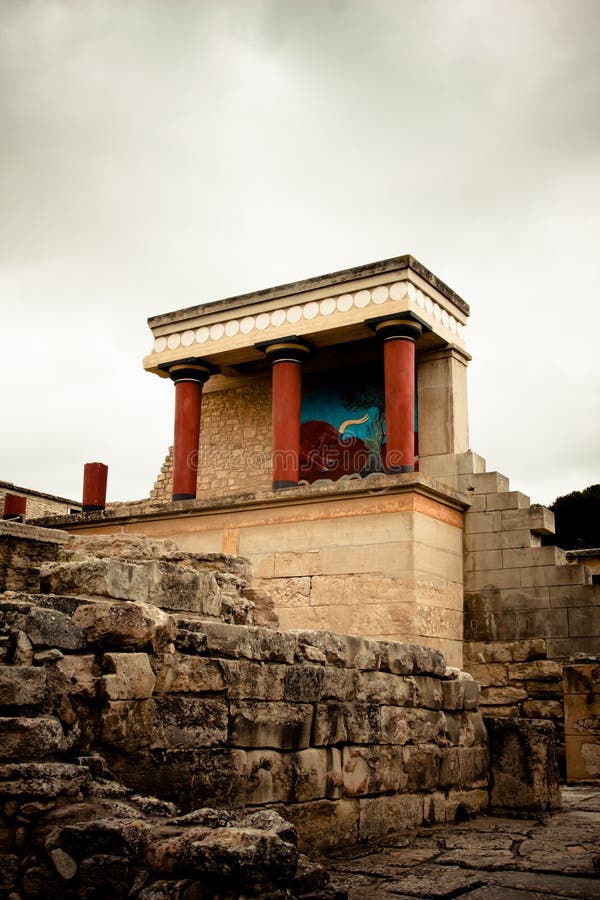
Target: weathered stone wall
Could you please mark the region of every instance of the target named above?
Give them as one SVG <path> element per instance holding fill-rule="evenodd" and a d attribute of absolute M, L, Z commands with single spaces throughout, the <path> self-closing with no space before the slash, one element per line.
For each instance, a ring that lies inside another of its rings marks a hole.
<path fill-rule="evenodd" d="M 166 505 L 156 502 L 132 505 L 62 523 L 70 531 L 89 534 L 126 531 L 171 538 L 183 551 L 240 553 L 252 562 L 256 586 L 272 594 L 283 629 L 310 628 L 423 644 L 441 651 L 450 665 L 462 667 L 463 599 L 462 511 L 466 505 L 464 497 L 451 489 L 445 490 L 419 473 L 393 476 L 376 475 L 290 489 L 280 492 L 269 490 L 231 498 L 191 501 Z"/>
<path fill-rule="evenodd" d="M 128 787 L 153 792 L 188 809 L 206 806 L 238 807 L 275 806 L 295 822 L 304 844 L 319 848 L 378 837 L 404 826 L 452 820 L 459 813 L 487 808 L 488 753 L 486 736 L 477 706 L 478 686 L 472 679 L 446 667 L 442 654 L 420 647 L 309 631 L 286 633 L 251 625 L 254 609 L 245 593 L 247 569 L 245 560 L 184 554 L 156 541 L 143 543 L 122 534 L 111 546 L 111 538 L 73 539 L 56 561 L 41 564 L 41 594 L 15 590 L 1 596 L 0 756 L 6 764 L 32 760 L 66 761 L 96 753 Z"/>
<path fill-rule="evenodd" d="M 566 762 L 567 780 L 571 782 L 592 780 L 600 782 L 600 657 L 593 660 L 564 666 L 564 695 L 566 746 Z"/>
<path fill-rule="evenodd" d="M 199 499 L 250 492 L 270 487 L 272 479 L 271 450 L 271 381 L 269 372 L 263 375 L 234 380 L 235 387 L 214 390 L 208 384 L 203 393 L 199 448 L 199 461 L 197 487 Z M 151 500 L 171 501 L 172 492 L 173 461 L 171 447 L 151 492 Z"/>
<path fill-rule="evenodd" d="M 27 520 L 45 516 L 53 516 L 68 515 L 71 508 L 80 509 L 80 502 L 73 501 L 40 492 L 27 490 L 7 482 L 0 482 L 0 516 L 4 506 L 4 497 L 8 493 L 27 498 L 26 515 Z"/>

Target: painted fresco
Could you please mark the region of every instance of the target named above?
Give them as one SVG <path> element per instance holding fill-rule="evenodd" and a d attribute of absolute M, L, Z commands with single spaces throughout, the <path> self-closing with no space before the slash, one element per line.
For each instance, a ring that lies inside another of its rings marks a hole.
<path fill-rule="evenodd" d="M 371 472 L 384 471 L 385 447 L 385 411 L 383 374 L 371 373 L 365 378 L 364 371 L 351 368 L 324 373 L 314 377 L 303 386 L 301 422 L 300 478 L 309 482 L 322 478 L 336 480 L 344 475 L 357 473 L 363 476 Z"/>

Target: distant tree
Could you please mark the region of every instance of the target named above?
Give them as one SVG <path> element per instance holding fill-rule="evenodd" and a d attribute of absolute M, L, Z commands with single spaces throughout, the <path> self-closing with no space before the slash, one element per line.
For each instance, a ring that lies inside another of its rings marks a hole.
<path fill-rule="evenodd" d="M 596 548 L 600 547 L 600 483 L 588 487 L 581 491 L 575 491 L 563 496 L 558 497 L 550 506 L 555 515 L 556 534 L 551 538 L 551 542 L 567 550 Z"/>

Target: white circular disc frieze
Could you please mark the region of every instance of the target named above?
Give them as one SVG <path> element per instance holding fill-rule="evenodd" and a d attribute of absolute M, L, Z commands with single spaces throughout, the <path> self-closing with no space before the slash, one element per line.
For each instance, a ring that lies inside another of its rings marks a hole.
<path fill-rule="evenodd" d="M 179 334 L 172 334 L 168 336 L 167 345 L 169 349 L 175 349 L 179 347 L 181 339 Z"/>
<path fill-rule="evenodd" d="M 433 311 L 433 303 L 431 299 L 432 298 L 426 297 L 425 302 L 425 308 L 427 312 L 431 315 Z"/>
<path fill-rule="evenodd" d="M 304 305 L 302 313 L 304 318 L 309 320 L 314 319 L 318 315 L 319 309 L 319 305 L 315 302 L 310 302 Z"/>
<path fill-rule="evenodd" d="M 389 295 L 389 289 L 385 286 L 377 286 L 372 292 L 372 299 L 374 303 L 379 305 L 383 303 L 387 300 Z"/>
<path fill-rule="evenodd" d="M 449 316 L 446 310 L 442 309 L 441 313 L 441 317 L 442 323 L 445 327 L 449 327 Z"/>
<path fill-rule="evenodd" d="M 272 312 L 270 319 L 273 326 L 277 327 L 283 325 L 286 320 L 286 314 L 284 310 L 280 309 Z"/>
<path fill-rule="evenodd" d="M 155 340 L 154 345 L 154 352 L 163 352 L 167 347 L 167 339 L 164 337 L 160 337 Z"/>
<path fill-rule="evenodd" d="M 320 313 L 325 316 L 331 315 L 336 309 L 336 301 L 332 298 L 327 298 L 322 300 L 319 305 Z"/>
<path fill-rule="evenodd" d="M 454 333 L 456 332 L 457 324 L 456 320 L 452 317 L 450 315 L 449 320 L 449 324 L 450 330 Z"/>
<path fill-rule="evenodd" d="M 202 327 L 197 330 L 195 335 L 197 343 L 203 343 L 207 341 L 209 336 L 209 329 L 206 327 Z"/>
<path fill-rule="evenodd" d="M 214 323 L 210 328 L 210 335 L 211 339 L 215 340 L 219 340 L 223 335 L 225 330 L 222 323 Z"/>
<path fill-rule="evenodd" d="M 190 330 L 186 330 L 181 336 L 181 342 L 182 346 L 189 347 L 194 343 L 195 337 L 194 332 Z"/>
<path fill-rule="evenodd" d="M 296 305 L 291 307 L 287 311 L 287 321 L 291 323 L 297 323 L 302 317 L 302 311 L 301 307 Z"/>
<path fill-rule="evenodd" d="M 271 319 L 270 314 L 264 313 L 260 313 L 256 318 L 256 328 L 259 330 L 263 330 L 267 328 L 270 324 Z"/>
<path fill-rule="evenodd" d="M 254 328 L 255 323 L 253 317 L 249 316 L 243 318 L 240 323 L 240 331 L 245 334 L 250 333 Z"/>
<path fill-rule="evenodd" d="M 437 303 L 434 303 L 433 308 L 433 314 L 434 318 L 438 321 L 440 321 L 441 317 L 441 309 Z"/>
<path fill-rule="evenodd" d="M 354 305 L 358 308 L 364 308 L 369 305 L 371 299 L 371 295 L 370 291 L 366 290 L 361 290 L 355 295 L 354 300 Z"/>
<path fill-rule="evenodd" d="M 405 297 L 407 293 L 407 287 L 405 282 L 398 282 L 393 284 L 390 290 L 390 295 L 393 300 L 399 300 Z"/>
<path fill-rule="evenodd" d="M 236 335 L 239 331 L 240 325 L 238 320 L 229 320 L 225 325 L 225 333 L 228 337 L 232 337 Z"/>
<path fill-rule="evenodd" d="M 351 294 L 343 294 L 338 298 L 337 303 L 337 307 L 339 311 L 345 312 L 351 309 L 353 304 L 353 298 Z"/>
<path fill-rule="evenodd" d="M 420 308 L 424 308 L 425 306 L 425 296 L 421 290 L 417 290 L 416 296 L 416 300 L 417 304 Z"/>

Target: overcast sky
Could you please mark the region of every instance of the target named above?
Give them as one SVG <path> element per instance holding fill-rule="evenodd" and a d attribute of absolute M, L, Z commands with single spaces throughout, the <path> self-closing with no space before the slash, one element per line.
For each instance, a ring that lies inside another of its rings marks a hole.
<path fill-rule="evenodd" d="M 0 479 L 79 500 L 84 461 L 109 464 L 109 501 L 147 497 L 173 436 L 173 386 L 141 368 L 152 342 L 146 319 L 151 315 L 410 252 L 472 306 L 469 326 L 471 447 L 535 501 L 550 503 L 556 496 L 600 481 L 600 1 L 592 0 L 0 0 L 0 259 L 1 349 Z"/>

